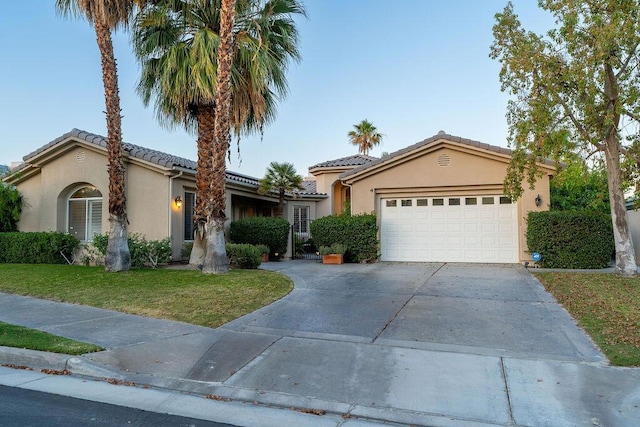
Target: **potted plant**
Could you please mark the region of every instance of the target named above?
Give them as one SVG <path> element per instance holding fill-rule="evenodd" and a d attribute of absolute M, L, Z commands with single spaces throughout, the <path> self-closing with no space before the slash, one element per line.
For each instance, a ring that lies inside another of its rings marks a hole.
<path fill-rule="evenodd" d="M 339 243 L 335 243 L 330 246 L 321 246 L 319 249 L 321 256 L 322 254 L 323 264 L 343 264 L 343 256 L 347 249 L 345 245 Z"/>
<path fill-rule="evenodd" d="M 268 246 L 260 244 L 259 245 L 255 245 L 256 249 L 260 252 L 261 256 L 261 262 L 268 262 L 269 260 L 269 254 L 270 250 Z"/>

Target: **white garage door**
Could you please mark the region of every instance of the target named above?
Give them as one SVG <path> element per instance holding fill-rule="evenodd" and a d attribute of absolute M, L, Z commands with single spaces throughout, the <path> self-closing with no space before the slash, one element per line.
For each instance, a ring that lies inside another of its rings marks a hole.
<path fill-rule="evenodd" d="M 381 231 L 381 260 L 386 261 L 455 262 L 509 263 L 518 262 L 518 234 L 516 205 L 504 196 L 472 196 L 393 198 L 381 199 Z"/>

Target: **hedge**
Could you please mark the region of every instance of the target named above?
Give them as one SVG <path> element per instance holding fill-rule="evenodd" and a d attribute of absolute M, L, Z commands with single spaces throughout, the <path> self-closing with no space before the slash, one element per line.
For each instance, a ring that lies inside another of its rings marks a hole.
<path fill-rule="evenodd" d="M 234 243 L 240 243 L 256 245 L 266 245 L 270 250 L 270 257 L 274 258 L 276 252 L 280 258 L 286 252 L 289 238 L 290 224 L 285 218 L 265 217 L 254 217 L 231 222 L 230 227 L 230 240 Z"/>
<path fill-rule="evenodd" d="M 611 262 L 614 251 L 614 242 L 611 216 L 606 214 L 580 211 L 546 211 L 544 212 L 530 212 L 528 217 L 526 238 L 529 252 L 539 252 L 542 256 L 541 265 L 548 268 L 595 269 L 607 267 Z"/>
<path fill-rule="evenodd" d="M 75 249 L 79 246 L 80 242 L 73 236 L 67 233 L 55 232 L 10 232 L 8 233 L 0 233 L 0 263 L 48 264 L 65 264 L 72 259 L 72 255 Z"/>
<path fill-rule="evenodd" d="M 367 260 L 377 259 L 378 255 L 378 245 L 377 234 L 378 230 L 375 214 L 345 215 L 327 216 L 311 221 L 310 228 L 314 243 L 318 246 L 330 246 L 337 243 L 346 245 L 347 249 L 345 256 L 346 262 L 361 262 Z"/>
<path fill-rule="evenodd" d="M 172 252 L 171 242 L 169 238 L 147 241 L 145 237 L 137 233 L 132 233 L 127 236 L 128 247 L 130 252 L 131 262 L 131 266 L 138 268 L 148 266 L 155 268 L 160 264 L 171 262 Z M 106 255 L 108 244 L 108 233 L 94 235 L 92 244 L 104 259 Z"/>
<path fill-rule="evenodd" d="M 226 251 L 230 266 L 234 268 L 249 269 L 255 269 L 259 267 L 261 263 L 262 254 L 262 250 L 256 246 L 248 244 L 242 244 L 226 243 Z"/>

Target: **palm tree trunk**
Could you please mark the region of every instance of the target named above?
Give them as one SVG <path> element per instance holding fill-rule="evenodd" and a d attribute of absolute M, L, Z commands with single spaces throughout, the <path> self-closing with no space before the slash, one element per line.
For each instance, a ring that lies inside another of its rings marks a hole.
<path fill-rule="evenodd" d="M 283 217 L 284 209 L 284 201 L 285 191 L 282 187 L 279 190 L 279 199 L 278 206 L 277 217 Z"/>
<path fill-rule="evenodd" d="M 128 222 L 126 212 L 126 202 L 124 168 L 122 160 L 122 140 L 121 115 L 116 62 L 114 55 L 110 29 L 96 20 L 94 25 L 99 49 L 101 54 L 101 58 L 106 107 L 108 165 L 109 187 L 109 214 L 110 228 L 107 251 L 105 259 L 105 267 L 107 271 L 114 272 L 130 270 L 131 260 L 127 239 L 127 228 Z"/>
<path fill-rule="evenodd" d="M 213 174 L 211 182 L 212 211 L 207 223 L 207 245 L 203 272 L 208 274 L 215 273 L 225 273 L 229 269 L 225 246 L 224 231 L 226 200 L 225 188 L 226 174 L 226 156 L 230 142 L 231 114 L 231 71 L 233 59 L 233 28 L 235 16 L 235 0 L 222 0 L 220 18 L 220 43 L 218 48 L 217 89 L 215 107 L 215 132 L 213 164 Z"/>
<path fill-rule="evenodd" d="M 199 108 L 197 115 L 198 125 L 198 138 L 197 142 L 198 156 L 198 162 L 196 174 L 196 205 L 194 211 L 194 241 L 190 257 L 189 264 L 194 265 L 203 265 L 206 253 L 207 231 L 206 223 L 212 212 L 210 185 L 213 179 L 212 161 L 213 153 L 213 142 L 215 135 L 215 112 L 213 106 Z"/>

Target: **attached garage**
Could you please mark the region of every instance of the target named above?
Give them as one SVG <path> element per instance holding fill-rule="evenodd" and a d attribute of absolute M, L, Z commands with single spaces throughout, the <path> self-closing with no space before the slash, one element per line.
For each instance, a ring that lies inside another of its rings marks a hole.
<path fill-rule="evenodd" d="M 381 198 L 380 211 L 381 261 L 454 262 L 507 263 L 518 262 L 518 225 L 516 204 L 506 197 L 490 195 L 401 198 Z"/>
<path fill-rule="evenodd" d="M 381 261 L 509 263 L 531 260 L 526 245 L 526 218 L 529 211 L 549 210 L 549 179 L 556 172 L 553 162 L 544 159 L 538 164 L 542 173 L 533 187 L 523 181 L 524 195 L 515 202 L 503 196 L 503 183 L 511 156 L 508 149 L 450 135 L 441 132 L 433 137 L 341 174 L 340 178 L 343 185 L 351 187 L 351 210 L 353 214 L 375 212 L 378 219 Z"/>

